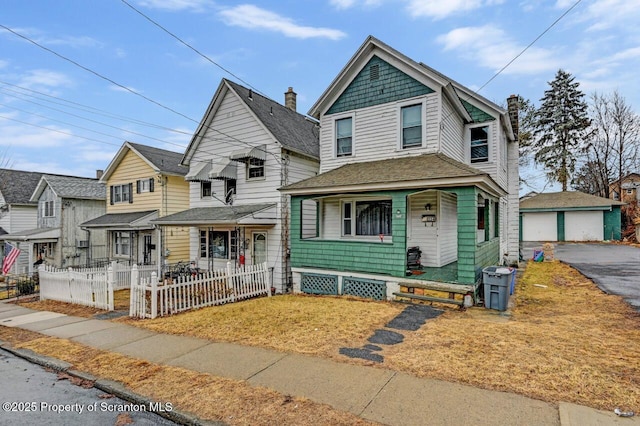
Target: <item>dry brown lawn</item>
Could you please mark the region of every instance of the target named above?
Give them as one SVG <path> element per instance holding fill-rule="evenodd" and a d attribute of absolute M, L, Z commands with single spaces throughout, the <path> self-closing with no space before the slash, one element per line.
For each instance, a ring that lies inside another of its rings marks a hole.
<path fill-rule="evenodd" d="M 219 341 L 232 342 L 337 359 L 343 362 L 362 363 L 405 372 L 420 377 L 428 377 L 468 384 L 483 388 L 514 392 L 554 403 L 567 401 L 607 410 L 617 407 L 640 411 L 640 316 L 618 297 L 604 294 L 590 281 L 573 269 L 559 262 L 529 263 L 517 286 L 514 307 L 508 316 L 479 307 L 465 311 L 443 306 L 445 313 L 414 332 L 403 332 L 405 339 L 402 344 L 384 347 L 382 364 L 347 358 L 338 353 L 340 347 L 361 347 L 376 328 L 381 328 L 405 307 L 401 304 L 365 301 L 349 298 L 290 295 L 257 299 L 190 312 L 156 320 L 137 320 L 122 318 L 117 321 L 168 333 L 189 335 Z"/>

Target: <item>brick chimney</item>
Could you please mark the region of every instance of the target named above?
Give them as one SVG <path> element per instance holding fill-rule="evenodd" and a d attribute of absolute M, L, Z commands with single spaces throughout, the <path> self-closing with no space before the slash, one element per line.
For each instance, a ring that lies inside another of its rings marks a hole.
<path fill-rule="evenodd" d="M 104 171 L 100 169 L 96 170 L 96 177 L 97 179 L 101 179 L 104 173 Z"/>
<path fill-rule="evenodd" d="M 518 96 L 512 94 L 507 100 L 508 109 L 508 113 L 511 124 L 514 134 L 515 138 L 518 139 L 519 131 L 519 115 Z"/>
<path fill-rule="evenodd" d="M 292 87 L 289 87 L 287 92 L 285 92 L 285 106 L 293 111 L 296 111 L 296 98 L 297 94 L 294 92 Z"/>

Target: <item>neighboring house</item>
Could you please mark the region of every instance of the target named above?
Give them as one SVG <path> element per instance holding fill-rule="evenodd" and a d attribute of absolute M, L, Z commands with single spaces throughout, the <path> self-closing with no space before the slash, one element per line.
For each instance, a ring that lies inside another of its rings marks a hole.
<path fill-rule="evenodd" d="M 0 234 L 0 241 L 4 240 L 4 235 L 35 228 L 37 227 L 37 215 L 38 207 L 37 202 L 31 201 L 31 197 L 43 174 L 39 172 L 32 172 L 7 169 L 0 169 L 0 226 L 5 232 Z M 22 251 L 12 268 L 12 273 L 26 273 L 29 269 L 29 252 L 26 244 L 16 243 Z M 4 259 L 4 244 L 0 244 L 0 254 Z"/>
<path fill-rule="evenodd" d="M 625 203 L 630 203 L 636 201 L 640 201 L 640 174 L 636 173 L 630 173 L 623 177 L 621 181 L 621 185 L 619 187 L 619 181 L 616 181 L 609 184 L 609 190 L 610 198 L 614 200 L 621 200 Z M 622 193 L 622 199 L 620 196 L 620 189 Z"/>
<path fill-rule="evenodd" d="M 621 207 L 625 203 L 576 191 L 567 191 L 552 193 L 542 193 L 520 202 L 521 241 L 545 241 L 549 242 L 562 241 L 588 241 L 621 240 Z"/>
<path fill-rule="evenodd" d="M 291 195 L 291 262 L 296 289 L 311 292 L 336 292 L 336 287 L 365 288 L 372 282 L 385 284 L 387 291 L 405 282 L 423 281 L 456 290 L 477 288 L 484 266 L 518 261 L 518 147 L 511 120 L 507 111 L 422 63 L 417 63 L 373 37 L 369 37 L 308 113 L 320 121 L 320 175 L 282 188 L 283 192 Z M 516 96 L 508 99 L 513 122 L 517 124 Z"/>
<path fill-rule="evenodd" d="M 81 229 L 80 224 L 105 213 L 105 186 L 95 178 L 89 178 L 43 174 L 30 199 L 37 207 L 37 227 L 8 234 L 3 236 L 4 240 L 12 244 L 19 243 L 20 249 L 28 255 L 28 273 L 35 272 L 35 263 L 41 260 L 58 268 L 87 265 L 91 257 L 91 250 L 99 250 L 105 246 L 105 238 L 104 233 L 93 238 L 95 246 L 90 247 L 87 232 Z"/>
<path fill-rule="evenodd" d="M 209 270 L 223 268 L 229 261 L 235 265 L 267 263 L 272 270 L 273 285 L 277 292 L 285 292 L 290 287 L 289 268 L 289 198 L 276 190 L 281 186 L 316 175 L 318 170 L 318 127 L 316 122 L 296 112 L 296 95 L 291 88 L 285 94 L 285 106 L 224 78 L 219 85 L 184 155 L 183 164 L 190 168 L 186 178 L 189 183 L 189 210 L 152 221 L 163 226 L 184 226 L 191 230 L 190 259 L 196 262 L 199 268 Z"/>
<path fill-rule="evenodd" d="M 131 142 L 125 142 L 105 171 L 100 181 L 106 185 L 107 195 L 106 214 L 83 223 L 82 228 L 90 231 L 92 239 L 94 231 L 107 231 L 107 246 L 104 259 L 93 258 L 94 262 L 98 260 L 115 260 L 128 263 L 161 265 L 181 261 L 187 261 L 189 257 L 189 236 L 188 229 L 181 227 L 170 227 L 161 232 L 151 221 L 157 218 L 184 210 L 188 207 L 188 183 L 183 179 L 188 169 L 180 165 L 183 154 Z"/>

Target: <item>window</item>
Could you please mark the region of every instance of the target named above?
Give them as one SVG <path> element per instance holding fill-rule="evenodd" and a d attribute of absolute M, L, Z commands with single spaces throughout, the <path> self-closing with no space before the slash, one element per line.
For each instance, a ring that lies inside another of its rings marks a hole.
<path fill-rule="evenodd" d="M 132 185 L 130 182 L 129 184 L 115 185 L 111 186 L 111 204 L 120 203 L 133 203 L 132 194 Z"/>
<path fill-rule="evenodd" d="M 204 181 L 202 182 L 201 183 L 201 198 L 210 197 L 212 196 L 212 183 L 209 181 Z"/>
<path fill-rule="evenodd" d="M 54 207 L 54 202 L 55 201 L 52 200 L 48 201 L 44 201 L 42 205 L 42 213 L 43 217 L 53 217 L 55 216 Z"/>
<path fill-rule="evenodd" d="M 229 259 L 230 248 L 230 231 L 222 231 L 200 230 L 200 258 L 208 258 Z M 232 231 L 231 233 L 235 240 L 235 231 Z M 235 254 L 234 252 L 231 258 L 235 258 Z"/>
<path fill-rule="evenodd" d="M 422 146 L 422 104 L 401 107 L 402 148 L 408 148 Z"/>
<path fill-rule="evenodd" d="M 494 204 L 495 208 L 494 209 L 494 237 L 499 237 L 500 235 L 500 219 L 499 215 L 500 211 L 499 207 L 499 203 L 497 200 Z"/>
<path fill-rule="evenodd" d="M 262 178 L 265 176 L 265 171 L 264 160 L 260 159 L 253 158 L 249 158 L 249 160 L 247 163 L 247 179 L 251 179 Z"/>
<path fill-rule="evenodd" d="M 336 157 L 347 156 L 352 156 L 352 117 L 348 117 L 342 119 L 336 120 Z"/>
<path fill-rule="evenodd" d="M 481 127 L 471 128 L 471 163 L 480 162 L 484 162 L 488 161 L 488 134 L 489 126 L 485 126 Z"/>
<path fill-rule="evenodd" d="M 136 191 L 137 193 L 150 192 L 154 192 L 154 181 L 153 177 L 148 179 L 136 180 Z"/>
<path fill-rule="evenodd" d="M 114 232 L 114 251 L 116 255 L 126 256 L 130 255 L 130 232 Z"/>
<path fill-rule="evenodd" d="M 226 179 L 225 182 L 225 203 L 228 204 L 232 204 L 234 195 L 236 194 L 236 187 L 237 187 L 235 179 Z"/>
<path fill-rule="evenodd" d="M 392 235 L 392 231 L 391 227 L 392 223 L 392 204 L 391 200 L 376 200 L 374 201 L 366 201 L 344 202 L 342 210 L 342 230 L 344 236 L 375 236 L 384 235 L 388 236 Z"/>
<path fill-rule="evenodd" d="M 342 235 L 352 235 L 352 202 L 344 202 L 343 205 L 343 230 Z"/>
<path fill-rule="evenodd" d="M 633 189 L 629 188 L 630 189 L 626 189 L 626 194 L 631 194 L 633 193 Z"/>

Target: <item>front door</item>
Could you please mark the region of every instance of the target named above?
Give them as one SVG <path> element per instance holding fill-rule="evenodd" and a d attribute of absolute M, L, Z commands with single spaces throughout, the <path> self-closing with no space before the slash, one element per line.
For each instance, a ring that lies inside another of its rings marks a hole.
<path fill-rule="evenodd" d="M 143 264 L 147 265 L 152 263 L 151 260 L 151 252 L 153 247 L 152 244 L 152 236 L 150 235 L 144 235 L 143 254 Z"/>
<path fill-rule="evenodd" d="M 253 251 L 252 256 L 254 264 L 259 264 L 267 261 L 267 234 L 263 232 L 253 232 Z"/>

